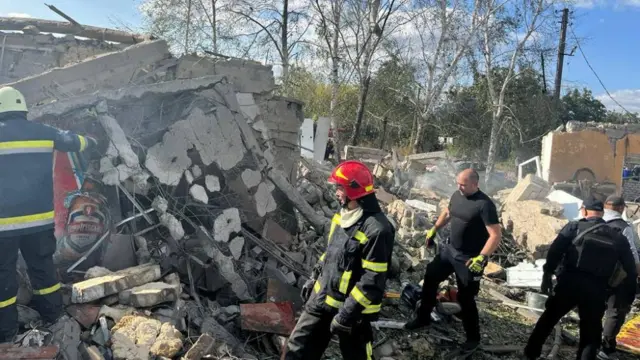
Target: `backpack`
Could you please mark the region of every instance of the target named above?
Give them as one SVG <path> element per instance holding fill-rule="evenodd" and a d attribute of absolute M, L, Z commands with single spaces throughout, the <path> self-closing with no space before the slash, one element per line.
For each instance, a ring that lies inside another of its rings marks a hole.
<path fill-rule="evenodd" d="M 572 242 L 577 252 L 577 257 L 574 264 L 576 269 L 599 278 L 608 279 L 608 285 L 611 287 L 617 287 L 626 277 L 626 273 L 622 268 L 619 258 L 617 241 L 619 240 L 620 232 L 606 223 L 599 223 L 595 225 L 585 222 L 580 222 L 578 228 L 579 232 Z"/>

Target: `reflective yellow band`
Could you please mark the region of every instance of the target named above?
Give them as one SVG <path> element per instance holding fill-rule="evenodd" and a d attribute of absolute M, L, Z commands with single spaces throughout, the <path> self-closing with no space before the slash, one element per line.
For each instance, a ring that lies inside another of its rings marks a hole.
<path fill-rule="evenodd" d="M 381 307 L 380 303 L 379 305 L 370 305 L 369 307 L 365 307 L 365 309 L 361 312 L 364 314 L 372 314 L 380 312 L 381 308 Z"/>
<path fill-rule="evenodd" d="M 28 228 L 50 224 L 54 222 L 54 211 L 43 213 L 16 217 L 6 218 L 0 218 L 0 231 L 23 229 Z"/>
<path fill-rule="evenodd" d="M 320 256 L 319 261 L 321 262 L 325 260 L 326 254 L 327 253 L 324 253 Z"/>
<path fill-rule="evenodd" d="M 18 141 L 0 142 L 0 155 L 12 154 L 27 153 L 32 153 L 53 152 L 54 142 L 50 140 L 31 140 L 27 141 Z"/>
<path fill-rule="evenodd" d="M 7 300 L 0 302 L 0 308 L 4 308 L 9 306 L 15 304 L 17 300 L 17 296 L 16 298 L 15 296 Z"/>
<path fill-rule="evenodd" d="M 339 291 L 344 294 L 348 293 L 347 292 L 348 286 L 352 275 L 352 271 L 346 271 L 342 274 L 339 286 Z"/>
<path fill-rule="evenodd" d="M 314 290 L 317 294 L 320 291 L 321 287 L 319 280 L 317 280 L 314 285 Z"/>
<path fill-rule="evenodd" d="M 56 284 L 50 287 L 38 290 L 35 290 L 34 288 L 33 293 L 36 295 L 47 295 L 53 293 L 57 291 L 61 288 L 61 284 L 59 283 Z"/>
<path fill-rule="evenodd" d="M 339 214 L 335 214 L 332 218 L 332 223 L 334 223 L 338 225 L 342 224 L 341 223 L 341 215 Z"/>
<path fill-rule="evenodd" d="M 360 304 L 364 307 L 363 314 L 370 314 L 379 312 L 381 308 L 381 304 L 372 305 L 370 300 L 356 287 L 354 287 L 351 292 L 351 296 Z"/>
<path fill-rule="evenodd" d="M 339 301 L 332 297 L 328 295 L 326 297 L 325 303 L 330 306 L 336 308 L 340 308 L 343 304 L 343 302 Z"/>
<path fill-rule="evenodd" d="M 78 136 L 80 143 L 80 151 L 84 151 L 86 149 L 87 143 L 86 139 L 82 136 L 78 135 Z"/>
<path fill-rule="evenodd" d="M 388 265 L 387 263 L 375 262 L 368 261 L 363 259 L 362 262 L 362 268 L 370 270 L 376 272 L 386 272 L 388 269 Z"/>
<path fill-rule="evenodd" d="M 372 350 L 372 346 L 371 342 L 368 342 L 366 345 L 366 350 L 367 360 L 372 360 L 372 354 L 373 354 Z"/>
<path fill-rule="evenodd" d="M 355 235 L 354 233 L 354 238 L 360 242 L 362 244 L 364 244 L 368 242 L 368 238 L 364 233 L 360 231 L 356 231 Z"/>
<path fill-rule="evenodd" d="M 365 186 L 365 191 L 367 192 L 372 191 L 374 186 L 372 185 L 367 185 L 369 186 Z"/>

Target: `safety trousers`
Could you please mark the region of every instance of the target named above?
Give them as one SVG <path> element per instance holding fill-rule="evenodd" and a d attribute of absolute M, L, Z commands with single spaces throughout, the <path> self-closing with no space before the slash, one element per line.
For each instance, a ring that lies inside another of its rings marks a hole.
<path fill-rule="evenodd" d="M 316 316 L 303 311 L 295 327 L 288 340 L 286 349 L 281 358 L 283 360 L 320 360 L 324 353 L 331 339 L 330 326 L 334 314 L 325 314 L 320 316 Z M 354 360 L 373 360 L 372 349 L 373 332 L 369 321 L 363 320 L 355 325 L 350 335 L 339 335 L 339 343 L 343 359 Z"/>
<path fill-rule="evenodd" d="M 18 252 L 20 251 L 27 265 L 27 269 L 34 295 L 31 302 L 30 306 L 37 310 L 45 322 L 55 322 L 62 313 L 62 296 L 60 290 L 61 284 L 57 281 L 53 258 L 56 247 L 56 240 L 53 229 L 17 237 L 0 237 L 0 342 L 10 341 L 16 333 L 18 326 L 18 315 L 16 305 L 18 287 L 17 276 L 17 268 Z"/>

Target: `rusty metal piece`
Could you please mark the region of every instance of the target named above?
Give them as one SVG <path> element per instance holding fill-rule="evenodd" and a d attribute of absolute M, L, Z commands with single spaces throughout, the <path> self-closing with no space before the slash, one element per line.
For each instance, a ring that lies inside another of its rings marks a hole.
<path fill-rule="evenodd" d="M 60 349 L 56 346 L 34 347 L 20 347 L 10 344 L 0 344 L 0 360 L 33 360 L 37 359 L 50 360 L 56 359 Z"/>
<path fill-rule="evenodd" d="M 91 328 L 98 318 L 99 312 L 101 307 L 99 306 L 87 304 L 73 304 L 66 308 L 67 313 L 71 316 L 86 329 Z"/>
<path fill-rule="evenodd" d="M 295 327 L 295 318 L 293 308 L 291 302 L 280 302 L 276 303 L 240 304 L 241 326 L 243 330 L 271 333 L 288 336 Z"/>

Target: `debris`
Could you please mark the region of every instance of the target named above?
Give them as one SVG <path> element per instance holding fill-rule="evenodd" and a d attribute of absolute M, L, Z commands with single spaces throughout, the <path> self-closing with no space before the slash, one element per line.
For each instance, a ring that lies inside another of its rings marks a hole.
<path fill-rule="evenodd" d="M 542 200 L 547 197 L 547 196 L 551 190 L 551 186 L 544 180 L 532 174 L 528 174 L 523 179 L 519 181 L 515 188 L 512 189 L 506 200 L 507 202 L 511 202 L 527 200 Z"/>
<path fill-rule="evenodd" d="M 184 237 L 185 233 L 184 229 L 182 225 L 174 215 L 167 213 L 165 213 L 160 216 L 160 220 L 161 224 L 165 226 L 169 230 L 171 235 L 174 240 L 180 240 Z"/>
<path fill-rule="evenodd" d="M 234 233 L 240 232 L 241 228 L 241 222 L 239 212 L 237 208 L 230 208 L 224 210 L 221 215 L 217 217 L 214 223 L 213 231 L 215 240 L 222 242 L 228 242 L 231 234 Z"/>
<path fill-rule="evenodd" d="M 220 186 L 219 178 L 213 175 L 206 175 L 205 180 L 205 184 L 207 189 L 211 192 L 215 192 L 220 191 L 221 187 Z"/>
<path fill-rule="evenodd" d="M 235 237 L 229 244 L 229 248 L 232 254 L 232 255 L 235 260 L 239 260 L 242 255 L 244 244 L 245 241 L 243 237 Z"/>
<path fill-rule="evenodd" d="M 622 327 L 616 339 L 618 345 L 623 351 L 628 352 L 635 355 L 640 355 L 640 315 L 636 313 L 636 315 L 625 323 Z"/>
<path fill-rule="evenodd" d="M 86 271 L 84 278 L 86 280 L 90 279 L 109 275 L 113 273 L 112 271 L 103 267 L 98 266 L 94 266 Z"/>
<path fill-rule="evenodd" d="M 241 328 L 247 330 L 285 335 L 290 335 L 295 325 L 295 318 L 292 306 L 290 302 L 281 302 L 277 303 L 245 304 L 240 304 L 241 320 Z"/>
<path fill-rule="evenodd" d="M 506 269 L 507 277 L 507 285 L 511 287 L 531 287 L 538 288 L 542 282 L 543 274 L 543 267 L 547 259 L 537 259 L 534 264 L 526 261 L 521 263 L 516 266 L 512 267 Z"/>
<path fill-rule="evenodd" d="M 56 321 L 57 322 L 50 327 L 50 330 L 53 334 L 52 344 L 57 345 L 59 348 L 61 353 L 66 360 L 79 359 L 78 347 L 80 343 L 80 337 L 81 329 L 79 324 L 72 318 L 66 315 L 64 315 Z"/>
<path fill-rule="evenodd" d="M 56 346 L 32 347 L 20 347 L 16 345 L 8 344 L 0 344 L 0 360 L 19 360 L 23 359 L 33 360 L 37 359 L 50 360 L 57 359 L 59 352 L 59 348 Z"/>
<path fill-rule="evenodd" d="M 132 307 L 124 307 L 120 306 L 116 307 L 110 307 L 106 305 L 102 305 L 104 306 L 100 307 L 99 314 L 100 317 L 105 316 L 112 319 L 116 323 L 120 321 L 122 317 L 128 315 L 132 315 L 136 310 Z"/>
<path fill-rule="evenodd" d="M 159 265 L 146 264 L 116 272 L 112 274 L 88 280 L 73 284 L 71 300 L 74 303 L 87 303 L 119 292 L 128 289 L 159 279 L 161 275 Z"/>
<path fill-rule="evenodd" d="M 100 306 L 93 305 L 87 304 L 73 304 L 66 308 L 67 313 L 71 316 L 86 329 L 91 328 L 98 318 L 100 311 Z"/>
<path fill-rule="evenodd" d="M 188 351 L 183 358 L 185 360 L 199 360 L 210 353 L 213 348 L 215 341 L 213 337 L 207 333 L 203 333 Z"/>
<path fill-rule="evenodd" d="M 200 185 L 196 184 L 192 185 L 189 191 L 190 194 L 195 200 L 204 204 L 208 204 L 209 200 L 207 193 L 204 187 Z"/>
<path fill-rule="evenodd" d="M 119 300 L 120 304 L 133 306 L 136 307 L 150 307 L 162 303 L 176 301 L 180 294 L 180 287 L 172 284 L 168 284 L 161 282 L 151 282 L 146 284 L 122 291 L 119 295 Z"/>

